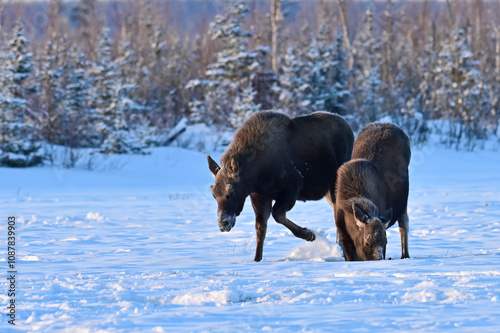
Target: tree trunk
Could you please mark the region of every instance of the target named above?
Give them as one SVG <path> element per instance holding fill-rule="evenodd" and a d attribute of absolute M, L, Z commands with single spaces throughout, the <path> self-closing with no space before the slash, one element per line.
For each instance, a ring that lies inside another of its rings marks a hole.
<path fill-rule="evenodd" d="M 493 26 L 494 31 L 496 39 L 495 42 L 495 79 L 497 84 L 500 83 L 500 30 L 498 26 Z"/>
<path fill-rule="evenodd" d="M 271 45 L 272 67 L 273 71 L 277 72 L 278 66 L 277 67 L 278 47 L 278 24 L 281 19 L 281 0 L 271 0 L 271 35 L 272 33 L 271 40 L 272 38 Z"/>
<path fill-rule="evenodd" d="M 348 55 L 349 59 L 348 60 L 348 69 L 352 69 L 353 64 L 354 60 L 353 58 L 351 46 L 348 33 L 348 27 L 346 9 L 346 5 L 345 0 L 338 0 L 339 6 L 340 16 L 342 24 L 343 31 L 344 37 L 344 41 Z"/>

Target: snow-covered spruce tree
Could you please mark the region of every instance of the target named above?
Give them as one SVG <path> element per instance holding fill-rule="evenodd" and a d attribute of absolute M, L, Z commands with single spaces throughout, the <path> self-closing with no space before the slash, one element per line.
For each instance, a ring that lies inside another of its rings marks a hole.
<path fill-rule="evenodd" d="M 434 81 L 434 87 L 436 96 L 435 107 L 441 118 L 447 120 L 449 127 L 446 140 L 450 146 L 454 145 L 459 148 L 465 136 L 465 147 L 469 150 L 474 150 L 478 140 L 485 138 L 484 127 L 482 123 L 484 118 L 491 110 L 488 88 L 482 81 L 479 70 L 479 62 L 474 59 L 464 30 L 458 29 L 451 34 L 442 48 L 438 55 L 436 73 Z"/>
<path fill-rule="evenodd" d="M 303 75 L 304 65 L 302 59 L 302 54 L 299 52 L 300 48 L 294 46 L 287 49 L 286 53 L 281 54 L 279 57 L 280 71 L 278 77 L 278 82 L 273 86 L 273 90 L 277 96 L 276 109 L 294 116 L 307 113 L 307 109 L 308 105 L 303 105 L 304 99 L 304 93 L 307 88 L 303 80 Z"/>
<path fill-rule="evenodd" d="M 407 25 L 407 18 L 404 8 L 397 11 L 392 1 L 388 0 L 384 14 L 385 20 L 380 41 L 382 56 L 379 71 L 381 82 L 379 92 L 380 97 L 383 98 L 381 107 L 391 118 L 397 124 L 410 136 L 412 143 L 423 143 L 427 138 L 429 131 L 426 121 L 427 114 L 423 109 L 419 86 L 421 82 L 420 73 L 426 75 L 430 74 L 419 72 L 419 60 L 404 34 L 399 34 L 398 31 L 402 31 L 403 27 Z"/>
<path fill-rule="evenodd" d="M 347 114 L 350 92 L 348 87 L 349 81 L 349 72 L 346 68 L 347 55 L 343 47 L 343 33 L 338 33 L 334 46 L 329 43 L 329 31 L 323 21 L 317 37 L 304 29 L 310 36 L 306 44 L 302 47 L 290 47 L 286 53 L 280 58 L 281 69 L 278 79 L 278 84 L 274 89 L 278 96 L 278 105 L 280 109 L 284 109 L 294 115 L 305 114 L 320 110 L 339 113 L 343 115 Z"/>
<path fill-rule="evenodd" d="M 64 139 L 63 144 L 70 147 L 92 147 L 96 139 L 94 129 L 94 110 L 90 108 L 90 103 L 91 83 L 87 69 L 88 64 L 83 54 L 79 54 L 76 50 L 72 50 L 69 55 L 66 67 L 67 76 L 62 106 L 64 114 L 62 125 L 62 131 Z"/>
<path fill-rule="evenodd" d="M 51 143 L 61 144 L 65 137 L 62 123 L 67 120 L 62 104 L 64 97 L 64 91 L 62 81 L 65 69 L 61 62 L 60 58 L 63 50 L 58 46 L 59 42 L 63 43 L 54 33 L 46 46 L 40 64 L 40 73 L 37 79 L 40 84 L 39 96 L 41 100 L 40 112 L 41 114 L 41 133 L 45 140 Z"/>
<path fill-rule="evenodd" d="M 242 90 L 236 97 L 233 107 L 233 114 L 231 114 L 229 121 L 235 127 L 241 126 L 242 122 L 252 114 L 260 110 L 260 106 L 254 103 L 256 92 L 249 84 L 246 88 L 242 88 Z"/>
<path fill-rule="evenodd" d="M 242 1 L 231 1 L 225 14 L 217 16 L 215 22 L 211 23 L 209 33 L 212 39 L 219 41 L 222 49 L 217 55 L 217 61 L 207 67 L 206 80 L 191 80 L 186 87 L 192 90 L 203 86 L 205 106 L 201 106 L 199 100 L 190 104 L 197 107 L 190 111 L 204 111 L 206 115 L 192 117 L 200 118 L 209 123 L 211 119 L 223 124 L 229 122 L 233 127 L 237 127 L 260 107 L 248 96 L 255 96 L 253 82 L 258 72 L 262 70 L 264 62 L 264 56 L 268 52 L 268 48 L 261 48 L 251 51 L 247 50 L 248 40 L 252 35 L 253 31 L 244 31 L 242 27 L 248 8 Z"/>
<path fill-rule="evenodd" d="M 347 65 L 348 57 L 347 53 L 344 49 L 344 43 L 343 32 L 340 28 L 337 33 L 333 54 L 333 83 L 330 94 L 330 98 L 327 102 L 326 109 L 338 114 L 345 115 L 349 114 L 349 104 L 351 97 L 351 93 L 349 89 L 349 85 L 350 73 L 347 69 Z"/>
<path fill-rule="evenodd" d="M 99 36 L 98 45 L 96 52 L 96 59 L 92 69 L 92 75 L 94 83 L 93 100 L 93 117 L 92 122 L 95 126 L 96 131 L 95 136 L 96 138 L 95 143 L 100 146 L 100 152 L 111 154 L 138 153 L 145 147 L 139 141 L 132 131 L 127 121 L 131 113 L 144 109 L 137 102 L 127 96 L 134 87 L 120 80 L 120 67 L 127 63 L 129 54 L 125 54 L 125 57 L 112 58 L 112 40 L 110 36 L 109 28 L 104 28 Z"/>
<path fill-rule="evenodd" d="M 331 97 L 331 88 L 333 85 L 333 46 L 328 44 L 329 31 L 323 21 L 320 27 L 318 35 L 312 38 L 308 51 L 305 55 L 305 64 L 306 70 L 303 89 L 305 93 L 305 98 L 302 105 L 308 107 L 308 112 L 327 110 L 327 104 Z"/>
<path fill-rule="evenodd" d="M 436 104 L 435 81 L 437 73 L 436 70 L 438 68 L 437 64 L 438 52 L 436 49 L 436 42 L 433 36 L 431 36 L 426 44 L 423 52 L 417 64 L 418 72 L 420 77 L 419 90 L 416 102 L 420 105 L 419 107 L 423 113 L 428 115 L 432 119 L 436 119 L 440 117 L 436 109 Z"/>
<path fill-rule="evenodd" d="M 381 62 L 381 53 L 382 43 L 380 37 L 374 32 L 374 3 L 371 1 L 366 11 L 364 16 L 362 29 L 356 36 L 353 44 L 354 62 L 355 75 L 357 79 L 361 81 L 371 75 L 371 69 L 378 66 Z"/>
<path fill-rule="evenodd" d="M 43 163 L 43 155 L 40 150 L 40 144 L 37 138 L 37 133 L 34 125 L 30 118 L 29 103 L 27 99 L 28 95 L 34 90 L 34 86 L 29 86 L 32 84 L 33 74 L 32 53 L 28 52 L 27 47 L 30 41 L 24 36 L 23 24 L 18 24 L 15 28 L 13 39 L 9 43 L 9 48 L 0 71 L 2 71 L 2 80 L 0 90 L 0 165 L 12 167 L 27 167 L 37 165 Z"/>
<path fill-rule="evenodd" d="M 360 108 L 362 120 L 364 123 L 376 121 L 379 116 L 380 116 L 381 112 L 382 99 L 379 95 L 379 89 L 381 84 L 378 73 L 378 68 L 374 67 L 371 70 L 370 74 L 367 79 L 363 85 L 363 101 Z"/>
<path fill-rule="evenodd" d="M 381 45 L 380 38 L 375 34 L 373 21 L 374 11 L 374 4 L 372 0 L 369 6 L 365 13 L 363 24 L 363 28 L 357 36 L 353 44 L 354 61 L 353 70 L 353 86 L 357 88 L 352 92 L 355 96 L 358 109 L 361 112 L 362 122 L 373 121 L 381 115 L 377 114 L 380 110 L 378 96 L 378 91 L 380 84 L 380 77 L 378 74 L 378 66 L 381 62 Z M 366 105 L 368 103 L 371 105 Z"/>

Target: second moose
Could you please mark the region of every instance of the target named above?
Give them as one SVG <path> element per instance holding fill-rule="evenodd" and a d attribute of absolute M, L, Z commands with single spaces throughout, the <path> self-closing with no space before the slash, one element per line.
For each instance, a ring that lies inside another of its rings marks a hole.
<path fill-rule="evenodd" d="M 339 239 L 343 248 L 345 261 L 364 260 L 380 260 L 385 259 L 387 239 L 385 230 L 398 221 L 401 236 L 402 258 L 409 258 L 408 243 L 409 221 L 407 211 L 407 202 L 409 191 L 408 167 L 411 155 L 409 139 L 405 133 L 397 126 L 386 123 L 378 123 L 369 125 L 362 130 L 354 144 L 352 160 L 342 165 L 338 171 L 336 190 L 335 220 Z"/>

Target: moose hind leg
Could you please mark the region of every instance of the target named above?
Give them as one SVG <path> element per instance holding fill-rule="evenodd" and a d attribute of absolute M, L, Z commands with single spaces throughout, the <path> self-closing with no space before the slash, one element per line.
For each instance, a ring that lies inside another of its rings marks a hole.
<path fill-rule="evenodd" d="M 267 228 L 267 223 L 271 213 L 272 201 L 263 199 L 255 194 L 251 194 L 251 200 L 252 204 L 255 214 L 256 219 L 255 223 L 256 233 L 256 251 L 254 261 L 259 263 L 262 259 L 264 242 L 266 236 Z"/>
<path fill-rule="evenodd" d="M 401 242 L 402 254 L 401 259 L 410 258 L 409 253 L 408 245 L 409 227 L 409 218 L 406 210 L 405 212 L 398 220 L 400 236 L 401 236 Z"/>
<path fill-rule="evenodd" d="M 291 201 L 286 201 L 276 200 L 276 201 L 272 209 L 272 215 L 276 222 L 281 224 L 288 228 L 296 237 L 301 238 L 307 241 L 314 241 L 316 238 L 315 234 L 310 230 L 306 228 L 299 226 L 292 221 L 286 218 L 286 212 L 292 208 L 295 204 L 295 200 Z"/>

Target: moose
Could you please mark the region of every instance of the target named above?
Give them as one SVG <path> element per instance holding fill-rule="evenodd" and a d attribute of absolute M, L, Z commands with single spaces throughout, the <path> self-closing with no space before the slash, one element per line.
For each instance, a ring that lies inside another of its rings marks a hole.
<path fill-rule="evenodd" d="M 260 111 L 248 118 L 236 132 L 232 141 L 222 156 L 220 166 L 208 155 L 209 168 L 215 178 L 215 184 L 211 186 L 212 193 L 218 204 L 217 220 L 220 231 L 228 232 L 234 227 L 236 218 L 242 211 L 246 197 L 250 196 L 255 215 L 256 241 L 256 249 L 254 261 L 258 262 L 262 260 L 264 242 L 266 235 L 268 220 L 271 214 L 276 222 L 285 226 L 297 237 L 309 241 L 315 241 L 315 235 L 311 230 L 299 226 L 286 217 L 286 213 L 293 208 L 297 200 L 318 200 L 325 197 L 331 206 L 335 205 L 335 188 L 337 169 L 351 158 L 354 136 L 350 125 L 341 117 L 332 113 L 316 112 L 306 116 L 292 118 L 282 113 L 271 111 Z"/>
<path fill-rule="evenodd" d="M 407 210 L 407 203 L 409 191 L 409 184 L 408 167 L 411 156 L 409 137 L 396 125 L 385 123 L 375 123 L 367 126 L 362 130 L 355 141 L 352 159 L 339 168 L 337 177 L 336 190 L 335 220 L 338 235 L 346 261 L 385 260 L 387 241 L 386 230 L 398 220 L 401 239 L 402 259 L 409 258 L 408 243 L 409 221 Z"/>

